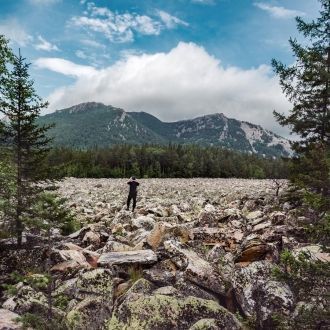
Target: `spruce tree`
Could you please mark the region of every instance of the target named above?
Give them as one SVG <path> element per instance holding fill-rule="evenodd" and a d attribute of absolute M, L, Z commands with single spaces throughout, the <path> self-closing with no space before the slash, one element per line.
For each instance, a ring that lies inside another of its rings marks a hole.
<path fill-rule="evenodd" d="M 293 133 L 297 134 L 300 139 L 292 144 L 295 155 L 292 162 L 292 180 L 295 185 L 306 188 L 322 197 L 322 209 L 326 208 L 328 202 L 330 182 L 329 176 L 330 162 L 330 149 L 329 145 L 330 133 L 330 4 L 329 0 L 320 0 L 321 6 L 320 17 L 310 23 L 306 23 L 300 17 L 296 18 L 298 31 L 307 39 L 305 44 L 301 44 L 295 39 L 290 38 L 289 42 L 296 60 L 293 65 L 287 66 L 276 60 L 271 61 L 273 66 L 280 79 L 280 83 L 283 91 L 293 105 L 288 116 L 274 112 L 276 118 L 282 126 L 289 126 Z"/>
<path fill-rule="evenodd" d="M 15 193 L 11 200 L 10 212 L 6 215 L 13 222 L 17 238 L 17 242 L 20 247 L 22 241 L 22 235 L 25 220 L 31 216 L 32 207 L 43 188 L 40 186 L 39 181 L 45 178 L 46 169 L 44 160 L 49 150 L 48 146 L 49 140 L 45 134 L 49 126 L 39 127 L 36 122 L 41 110 L 47 106 L 47 103 L 42 101 L 36 93 L 28 72 L 29 66 L 19 52 L 18 56 L 13 56 L 12 69 L 9 74 L 4 76 L 1 82 L 1 99 L 0 110 L 2 114 L 6 116 L 6 122 L 4 126 L 6 140 L 14 170 L 12 174 L 15 185 Z"/>

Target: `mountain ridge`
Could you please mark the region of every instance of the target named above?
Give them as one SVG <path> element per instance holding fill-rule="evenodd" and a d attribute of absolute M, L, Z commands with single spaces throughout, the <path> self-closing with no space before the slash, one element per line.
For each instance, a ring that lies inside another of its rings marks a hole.
<path fill-rule="evenodd" d="M 163 144 L 171 142 L 181 144 L 197 144 L 205 146 L 218 146 L 242 152 L 246 152 L 275 157 L 291 155 L 290 145 L 288 140 L 258 125 L 248 122 L 226 117 L 223 113 L 215 113 L 201 116 L 191 119 L 187 119 L 171 122 L 163 122 L 155 116 L 143 111 L 139 112 L 129 112 L 122 109 L 98 102 L 88 102 L 78 104 L 68 108 L 57 110 L 55 112 L 39 117 L 39 124 L 55 123 L 55 127 L 50 130 L 49 135 L 54 138 L 54 144 L 58 146 L 65 146 L 78 148 L 105 147 L 117 144 L 142 144 L 146 143 Z"/>

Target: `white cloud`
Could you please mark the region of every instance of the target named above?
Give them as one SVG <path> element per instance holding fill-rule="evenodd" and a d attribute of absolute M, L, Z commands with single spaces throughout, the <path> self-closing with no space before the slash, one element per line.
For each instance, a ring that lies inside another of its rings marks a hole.
<path fill-rule="evenodd" d="M 52 44 L 40 36 L 38 36 L 39 43 L 35 45 L 35 48 L 38 50 L 51 51 L 59 51 L 58 47 L 56 45 Z"/>
<path fill-rule="evenodd" d="M 148 16 L 129 13 L 120 14 L 112 11 L 104 7 L 97 7 L 94 3 L 90 2 L 87 5 L 87 11 L 85 12 L 86 16 L 77 16 L 72 18 L 71 22 L 74 26 L 83 27 L 94 32 L 102 33 L 106 38 L 112 42 L 120 42 L 118 43 L 133 41 L 134 39 L 134 33 L 140 33 L 146 35 L 159 35 L 162 27 L 160 23 Z"/>
<path fill-rule="evenodd" d="M 88 39 L 83 39 L 79 41 L 84 45 L 91 47 L 97 48 L 101 48 L 105 49 L 106 48 L 105 45 L 102 44 L 94 40 Z"/>
<path fill-rule="evenodd" d="M 188 26 L 190 25 L 186 22 L 174 16 L 173 16 L 166 12 L 161 10 L 158 10 L 157 13 L 167 28 L 171 29 L 176 27 L 178 25 Z"/>
<path fill-rule="evenodd" d="M 78 78 L 85 79 L 97 73 L 97 70 L 91 66 L 79 65 L 67 60 L 59 58 L 38 58 L 33 64 L 38 68 L 43 69 L 47 69 L 66 75 L 72 76 Z"/>
<path fill-rule="evenodd" d="M 303 16 L 306 14 L 305 13 L 300 11 L 288 9 L 283 7 L 276 6 L 272 6 L 266 3 L 261 2 L 257 2 L 253 4 L 259 8 L 267 12 L 272 16 L 276 18 L 282 18 L 284 19 L 289 18 L 293 18 L 299 16 Z"/>
<path fill-rule="evenodd" d="M 81 50 L 77 50 L 75 53 L 76 56 L 82 59 L 87 59 L 88 57 L 85 53 L 85 52 Z"/>
<path fill-rule="evenodd" d="M 211 4 L 214 4 L 214 0 L 192 0 L 193 3 L 204 4 L 209 4 L 207 5 Z"/>
<path fill-rule="evenodd" d="M 23 47 L 32 42 L 33 38 L 33 37 L 29 35 L 17 21 L 16 19 L 10 19 L 0 22 L 0 34 L 6 35 L 5 36 L 12 42 L 16 42 L 19 46 Z"/>
<path fill-rule="evenodd" d="M 290 107 L 280 89 L 277 78 L 272 75 L 269 67 L 264 65 L 246 70 L 235 67 L 223 67 L 219 60 L 208 54 L 205 49 L 195 44 L 182 42 L 167 53 L 129 55 L 111 66 L 106 68 L 97 70 L 90 67 L 78 66 L 72 62 L 64 61 L 67 67 L 64 71 L 61 59 L 41 59 L 36 62 L 40 67 L 47 68 L 57 72 L 78 76 L 74 84 L 55 90 L 48 98 L 51 110 L 59 109 L 83 102 L 90 101 L 96 101 L 117 106 L 129 111 L 146 111 L 164 120 L 171 121 L 196 117 L 201 115 L 222 112 L 227 116 L 260 124 L 264 127 L 280 133 L 286 132 L 276 124 L 272 114 L 273 109 L 283 112 Z"/>
<path fill-rule="evenodd" d="M 58 3 L 62 0 L 28 0 L 31 4 L 36 5 L 51 5 L 57 3 Z"/>

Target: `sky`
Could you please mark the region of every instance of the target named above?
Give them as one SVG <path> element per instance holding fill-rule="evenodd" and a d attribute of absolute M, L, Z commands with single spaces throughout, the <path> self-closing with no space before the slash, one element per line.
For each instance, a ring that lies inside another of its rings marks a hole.
<path fill-rule="evenodd" d="M 301 39 L 296 29 L 295 17 L 299 16 L 309 21 L 317 17 L 320 6 L 318 0 L 93 0 L 0 0 L 0 33 L 7 37 L 13 50 L 17 53 L 19 49 L 30 65 L 30 74 L 35 83 L 36 92 L 45 100 L 49 100 L 49 107 L 42 112 L 47 113 L 87 101 L 95 101 L 132 111 L 146 111 L 165 121 L 183 120 L 214 113 L 223 113 L 228 117 L 257 124 L 288 138 L 289 130 L 278 125 L 273 116 L 273 110 L 287 114 L 291 106 L 282 92 L 271 66 L 271 61 L 273 57 L 287 64 L 295 62 L 288 41 L 290 37 Z"/>

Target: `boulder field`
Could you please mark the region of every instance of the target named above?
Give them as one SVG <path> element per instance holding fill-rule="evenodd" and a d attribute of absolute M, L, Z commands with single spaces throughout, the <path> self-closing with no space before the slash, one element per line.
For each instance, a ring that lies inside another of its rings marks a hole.
<path fill-rule="evenodd" d="M 272 329 L 272 315 L 277 314 L 292 317 L 296 315 L 299 304 L 289 286 L 276 280 L 272 274 L 272 269 L 284 249 L 309 249 L 315 257 L 329 262 L 329 255 L 321 252 L 318 246 L 311 246 L 298 224 L 300 215 L 295 206 L 282 199 L 287 189 L 287 181 L 227 179 L 140 179 L 136 211 L 126 211 L 127 183 L 122 179 L 79 179 L 69 178 L 58 183 L 61 194 L 81 225 L 79 230 L 67 236 L 62 236 L 56 228 L 52 231 L 52 245 L 50 251 L 42 239 L 38 240 L 28 248 L 17 250 L 7 248 L 0 251 L 0 282 L 11 283 L 9 274 L 18 269 L 30 270 L 28 277 L 15 285 L 15 290 L 2 290 L 0 297 L 0 329 L 19 329 L 19 323 L 14 322 L 15 317 L 29 313 L 35 313 L 46 318 L 49 312 L 49 298 L 52 302 L 52 315 L 61 321 L 64 327 L 71 329 L 132 329 L 136 330 L 191 329 L 247 329 L 246 320 L 259 317 L 259 328 Z M 44 259 L 51 260 L 46 270 L 53 276 L 53 285 L 50 292 L 37 283 L 48 282 L 47 276 L 35 269 L 46 263 Z M 33 236 L 27 230 L 26 239 Z"/>

